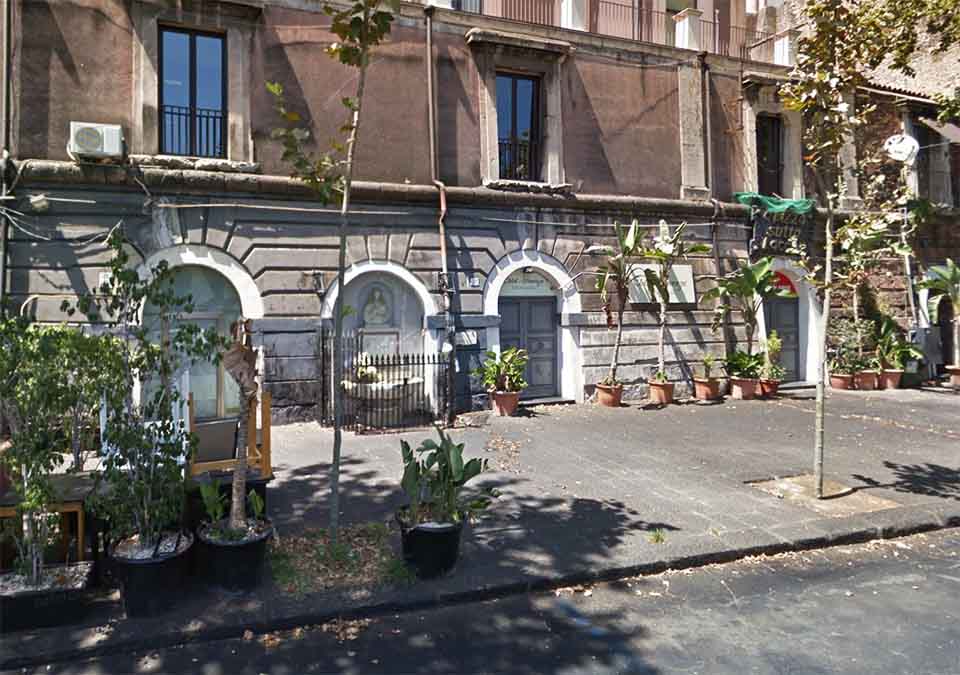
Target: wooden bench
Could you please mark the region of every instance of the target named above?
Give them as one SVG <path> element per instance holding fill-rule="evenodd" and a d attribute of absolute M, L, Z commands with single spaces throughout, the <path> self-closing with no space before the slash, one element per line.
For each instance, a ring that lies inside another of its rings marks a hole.
<path fill-rule="evenodd" d="M 194 402 L 191 394 L 188 398 L 189 421 L 190 429 L 201 437 L 196 456 L 190 458 L 189 475 L 191 477 L 210 472 L 232 471 L 236 464 L 236 435 L 234 431 L 238 422 L 234 419 L 196 422 L 194 414 Z M 262 392 L 260 406 L 261 428 L 257 427 L 257 410 L 252 405 L 246 421 L 248 432 L 247 460 L 248 470 L 256 470 L 261 477 L 267 479 L 272 478 L 271 425 L 271 396 L 269 392 Z"/>

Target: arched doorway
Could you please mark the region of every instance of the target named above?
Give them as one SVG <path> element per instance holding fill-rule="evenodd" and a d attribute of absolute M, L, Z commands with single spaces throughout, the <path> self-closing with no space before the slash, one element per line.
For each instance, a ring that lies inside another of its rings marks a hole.
<path fill-rule="evenodd" d="M 559 315 L 557 309 L 557 298 L 560 292 L 555 282 L 536 268 L 531 267 L 515 270 L 505 281 L 501 289 L 499 300 L 500 328 L 500 340 L 501 350 L 513 347 L 526 350 L 529 357 L 524 377 L 529 385 L 522 394 L 522 399 L 558 397 L 559 391 L 558 355 L 559 347 Z"/>
<path fill-rule="evenodd" d="M 191 312 L 181 314 L 169 325 L 163 324 L 155 307 L 148 303 L 143 309 L 143 326 L 158 342 L 177 329 L 178 325 L 191 323 L 203 330 L 214 328 L 220 335 L 229 336 L 231 325 L 243 315 L 241 300 L 237 291 L 226 277 L 213 269 L 197 265 L 184 265 L 172 270 L 173 291 L 178 297 L 191 297 Z M 238 416 L 241 411 L 239 388 L 233 378 L 227 374 L 222 364 L 215 364 L 209 361 L 200 361 L 191 365 L 189 383 L 190 393 L 193 397 L 194 415 L 197 420 L 204 420 Z"/>
<path fill-rule="evenodd" d="M 386 356 L 401 354 L 421 354 L 424 349 L 424 311 L 423 304 L 409 285 L 398 281 L 396 277 L 384 272 L 372 272 L 357 277 L 346 284 L 343 301 L 348 310 L 344 320 L 344 333 L 357 336 L 362 351 L 371 355 Z"/>
<path fill-rule="evenodd" d="M 551 315 L 556 332 L 554 357 L 556 383 L 553 390 L 563 399 L 581 402 L 584 398 L 582 360 L 578 319 L 582 311 L 581 299 L 575 283 L 563 264 L 554 257 L 534 249 L 512 251 L 499 260 L 488 275 L 483 294 L 483 311 L 488 323 L 486 334 L 488 349 L 498 352 L 503 348 L 502 332 L 504 325 L 501 309 L 503 290 L 518 271 L 525 273 L 517 278 L 517 296 L 508 290 L 506 299 L 522 297 L 522 293 L 535 293 L 529 297 L 543 301 L 540 324 L 545 324 L 545 314 Z M 545 284 L 530 276 L 532 272 L 547 280 Z M 535 291 L 526 284 L 536 283 L 540 289 Z M 547 309 L 552 297 L 552 308 Z M 549 287 L 550 297 L 545 296 Z"/>
<path fill-rule="evenodd" d="M 776 331 L 782 342 L 781 365 L 786 369 L 785 381 L 796 381 L 802 379 L 802 365 L 800 356 L 801 336 L 799 295 L 794 281 L 783 271 L 775 271 L 776 285 L 781 289 L 781 295 L 764 300 L 764 314 L 766 334 Z"/>

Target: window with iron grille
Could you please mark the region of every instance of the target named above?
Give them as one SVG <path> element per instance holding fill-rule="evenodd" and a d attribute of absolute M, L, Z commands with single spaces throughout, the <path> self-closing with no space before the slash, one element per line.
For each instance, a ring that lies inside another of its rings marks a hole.
<path fill-rule="evenodd" d="M 510 180 L 540 181 L 540 138 L 541 121 L 540 92 L 540 78 L 506 73 L 496 73 L 496 98 L 499 152 L 500 178 Z"/>
<path fill-rule="evenodd" d="M 183 155 L 201 157 L 226 157 L 226 125 L 227 119 L 226 96 L 226 41 L 223 35 L 178 28 L 162 27 L 160 31 L 160 93 L 160 150 L 162 154 Z"/>

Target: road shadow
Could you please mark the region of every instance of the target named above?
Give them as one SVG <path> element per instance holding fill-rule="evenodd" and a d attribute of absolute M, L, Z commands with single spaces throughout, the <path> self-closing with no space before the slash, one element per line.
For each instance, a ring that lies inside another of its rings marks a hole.
<path fill-rule="evenodd" d="M 883 466 L 894 473 L 894 481 L 884 482 L 859 474 L 852 474 L 854 478 L 865 484 L 856 487 L 857 490 L 880 488 L 892 489 L 901 492 L 960 501 L 960 467 L 954 468 L 932 463 L 914 464 L 903 464 L 884 460 Z"/>

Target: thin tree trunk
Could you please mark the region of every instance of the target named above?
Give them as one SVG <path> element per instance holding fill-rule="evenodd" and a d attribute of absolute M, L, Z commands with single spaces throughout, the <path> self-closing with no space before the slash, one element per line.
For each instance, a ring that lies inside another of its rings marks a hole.
<path fill-rule="evenodd" d="M 954 353 L 953 358 L 953 365 L 959 367 L 960 367 L 960 308 L 954 308 L 955 316 L 953 324 L 953 349 Z"/>
<path fill-rule="evenodd" d="M 855 328 L 858 346 L 858 356 L 862 361 L 863 355 L 863 336 L 860 322 L 859 297 L 858 286 L 854 284 L 853 291 L 852 305 L 853 311 Z"/>
<path fill-rule="evenodd" d="M 667 314 L 667 306 L 666 302 L 660 302 L 658 346 L 658 365 L 659 371 L 665 378 L 665 341 Z"/>
<path fill-rule="evenodd" d="M 246 478 L 248 462 L 249 426 L 249 416 L 252 411 L 252 400 L 245 399 L 244 411 L 240 418 L 240 424 L 237 435 L 236 464 L 233 469 L 231 506 L 230 517 L 230 528 L 236 530 L 246 529 L 246 506 L 245 502 Z"/>
<path fill-rule="evenodd" d="M 623 323 L 623 309 L 621 305 L 617 312 L 617 330 L 614 349 L 610 369 L 610 382 L 611 386 L 616 384 L 620 350 L 622 341 Z"/>
<path fill-rule="evenodd" d="M 820 190 L 826 197 L 827 216 L 825 230 L 824 296 L 819 339 L 820 347 L 816 393 L 814 465 L 815 495 L 817 499 L 823 499 L 823 473 L 825 434 L 825 391 L 826 379 L 827 331 L 831 309 L 833 269 L 833 197 L 825 188 L 823 178 L 818 169 L 813 170 Z"/>
<path fill-rule="evenodd" d="M 339 484 L 342 450 L 343 398 L 344 394 L 342 385 L 343 377 L 343 308 L 347 238 L 349 214 L 355 155 L 368 63 L 368 48 L 364 47 L 361 59 L 360 70 L 353 111 L 351 130 L 347 145 L 343 195 L 339 228 L 339 249 L 337 283 L 338 293 L 334 308 L 334 346 L 333 350 L 334 366 L 334 437 L 332 462 L 330 472 L 330 491 L 329 536 L 332 544 L 337 545 L 339 530 Z M 368 24 L 368 11 L 364 11 L 363 26 Z M 360 43 L 366 44 L 365 35 Z"/>

